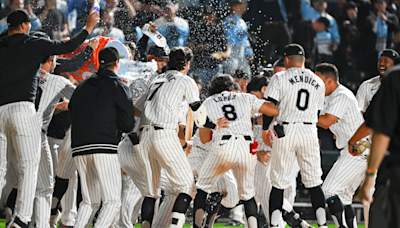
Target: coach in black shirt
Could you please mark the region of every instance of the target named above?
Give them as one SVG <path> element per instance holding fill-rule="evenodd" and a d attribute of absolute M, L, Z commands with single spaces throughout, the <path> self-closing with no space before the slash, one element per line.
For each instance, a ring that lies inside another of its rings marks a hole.
<path fill-rule="evenodd" d="M 131 91 L 117 75 L 119 67 L 119 59 L 125 57 L 119 55 L 117 50 L 113 47 L 108 47 L 103 49 L 99 53 L 99 60 L 100 64 L 99 69 L 96 73 L 82 82 L 76 89 L 70 100 L 69 107 L 71 126 L 71 143 L 73 155 L 80 176 L 83 201 L 80 205 L 76 222 L 74 227 L 83 227 L 87 224 L 93 208 L 99 207 L 102 201 L 102 207 L 96 222 L 96 227 L 110 227 L 120 210 L 121 204 L 121 192 L 122 188 L 121 179 L 121 169 L 117 153 L 118 144 L 121 138 L 121 133 L 132 131 L 135 123 L 134 116 L 134 110 Z M 101 196 L 98 188 L 100 186 Z"/>
<path fill-rule="evenodd" d="M 400 115 L 400 66 L 395 66 L 388 71 L 384 77 L 381 87 L 373 99 L 365 114 L 366 121 L 366 125 L 374 130 L 372 141 L 373 141 L 368 164 L 368 168 L 366 178 L 359 192 L 360 200 L 363 201 L 371 202 L 372 198 L 370 194 L 370 189 L 374 182 L 374 177 L 385 155 L 387 149 L 390 153 L 385 159 L 385 168 L 391 171 L 387 177 L 390 183 L 388 187 L 388 192 L 384 209 L 382 208 L 386 213 L 387 226 L 381 227 L 400 227 L 400 201 Z M 378 173 L 378 180 L 382 174 Z"/>

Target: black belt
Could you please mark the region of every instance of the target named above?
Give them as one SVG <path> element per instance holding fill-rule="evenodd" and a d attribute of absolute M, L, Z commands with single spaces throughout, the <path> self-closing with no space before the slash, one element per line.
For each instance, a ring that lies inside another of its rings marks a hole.
<path fill-rule="evenodd" d="M 160 130 L 165 129 L 163 127 L 153 126 L 155 130 Z M 138 130 L 141 131 L 142 131 L 144 127 L 142 127 Z"/>
<path fill-rule="evenodd" d="M 223 135 L 221 139 L 222 140 L 228 140 L 233 136 L 231 135 Z M 250 141 L 251 141 L 251 136 L 250 136 L 247 135 L 243 136 L 245 140 Z"/>
<path fill-rule="evenodd" d="M 303 124 L 307 125 L 311 125 L 314 123 L 308 122 L 303 122 Z M 282 122 L 283 125 L 287 125 L 291 123 L 288 122 Z"/>

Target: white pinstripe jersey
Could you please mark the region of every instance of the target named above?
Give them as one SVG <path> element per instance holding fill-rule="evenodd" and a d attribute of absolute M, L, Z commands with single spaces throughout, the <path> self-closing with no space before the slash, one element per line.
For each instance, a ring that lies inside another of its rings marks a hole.
<path fill-rule="evenodd" d="M 365 112 L 369 105 L 373 97 L 379 89 L 381 84 L 380 81 L 380 76 L 377 76 L 363 82 L 360 86 L 357 92 L 356 96 L 358 103 L 359 106 L 362 112 Z"/>
<path fill-rule="evenodd" d="M 318 119 L 318 110 L 322 110 L 323 108 L 325 92 L 325 86 L 323 81 L 309 69 L 292 67 L 284 71 L 276 73 L 271 79 L 271 80 L 264 95 L 267 98 L 271 98 L 277 101 L 277 107 L 280 113 L 276 118 L 276 122 L 306 122 L 317 123 Z"/>
<path fill-rule="evenodd" d="M 199 96 L 198 87 L 192 78 L 175 70 L 170 70 L 163 74 L 157 76 L 151 83 L 146 93 L 143 94 L 135 103 L 135 107 L 142 111 L 141 122 L 142 125 L 154 125 L 169 129 L 178 129 L 179 115 L 184 105 L 184 100 L 189 104 L 200 101 Z"/>
<path fill-rule="evenodd" d="M 342 149 L 347 145 L 348 141 L 353 135 L 364 121 L 362 114 L 359 107 L 356 99 L 353 93 L 343 85 L 339 85 L 330 95 L 325 97 L 325 106 L 322 115 L 327 113 L 335 116 L 340 119 L 329 127 L 329 128 L 336 137 L 336 144 L 337 148 Z"/>
<path fill-rule="evenodd" d="M 37 113 L 42 129 L 47 131 L 49 125 L 51 120 L 57 104 L 62 97 L 70 99 L 76 87 L 67 79 L 61 76 L 48 73 L 41 76 L 46 81 L 40 81 L 39 85 L 42 90 L 42 94 L 41 96 Z"/>
<path fill-rule="evenodd" d="M 203 105 L 207 111 L 207 115 L 214 124 L 219 118 L 226 117 L 229 122 L 229 128 L 223 128 L 213 131 L 213 138 L 217 136 L 228 135 L 248 135 L 253 137 L 251 118 L 252 114 L 257 113 L 265 101 L 259 99 L 255 96 L 250 94 L 243 93 L 239 93 L 224 91 L 224 92 L 211 96 L 204 101 Z"/>

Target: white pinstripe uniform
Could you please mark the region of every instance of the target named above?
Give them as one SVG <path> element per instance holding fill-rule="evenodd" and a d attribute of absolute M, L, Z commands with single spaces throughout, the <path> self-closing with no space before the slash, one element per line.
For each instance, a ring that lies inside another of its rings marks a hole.
<path fill-rule="evenodd" d="M 47 73 L 41 76 L 44 80 L 40 82 L 39 86 L 42 90 L 42 95 L 41 95 L 37 113 L 42 131 L 42 139 L 41 146 L 42 144 L 41 156 L 39 166 L 38 176 L 34 206 L 34 220 L 38 227 L 49 227 L 50 212 L 51 200 L 54 182 L 53 163 L 50 150 L 47 139 L 46 133 L 58 101 L 63 97 L 70 98 L 75 89 L 75 87 L 70 81 L 63 77 Z M 15 163 L 11 162 L 11 164 L 17 164 L 16 160 Z M 17 180 L 18 176 L 13 176 Z"/>
<path fill-rule="evenodd" d="M 223 174 L 222 178 L 215 184 L 211 192 L 219 192 L 224 193 L 224 192 L 228 193 L 227 196 L 222 199 L 221 203 L 224 207 L 228 208 L 232 208 L 236 206 L 239 202 L 237 182 L 233 174 L 232 170 L 228 170 L 227 172 Z M 199 130 L 197 130 L 192 139 L 193 143 L 193 146 L 190 153 L 188 157 L 191 164 L 193 168 L 194 174 L 198 179 L 202 167 L 205 163 L 205 161 L 210 153 L 212 146 L 212 141 L 205 144 L 203 144 L 200 140 L 199 134 Z"/>
<path fill-rule="evenodd" d="M 267 213 L 269 210 L 269 198 L 272 187 L 270 179 L 271 165 L 270 161 L 265 167 L 261 162 L 257 162 L 255 183 L 256 189 L 256 193 L 255 197 L 256 201 L 260 203 L 265 213 L 266 218 L 269 222 L 269 213 Z M 290 168 L 291 170 L 289 180 L 290 178 L 290 186 L 284 190 L 284 194 L 283 209 L 289 212 L 293 210 L 293 205 L 295 200 L 296 192 L 296 177 L 300 170 L 300 169 L 296 160 Z M 258 146 L 257 151 L 271 151 L 272 148 L 263 143 L 262 136 L 262 125 L 253 125 L 253 131 L 255 140 L 258 142 Z M 286 222 L 285 222 L 282 217 L 278 227 L 282 228 L 286 227 Z"/>
<path fill-rule="evenodd" d="M 381 84 L 380 82 L 381 76 L 377 76 L 363 82 L 360 86 L 357 92 L 356 97 L 359 106 L 362 112 L 365 112 L 369 105 L 373 97 L 379 89 Z"/>
<path fill-rule="evenodd" d="M 348 151 L 348 140 L 352 137 L 364 120 L 356 99 L 352 92 L 342 85 L 340 85 L 328 96 L 326 96 L 323 114 L 327 113 L 335 116 L 339 118 L 338 121 L 331 125 L 329 128 L 336 137 L 336 148 L 342 148 L 340 156 L 331 169 L 326 178 L 322 187 L 327 199 L 337 195 L 345 206 L 352 203 L 353 196 L 356 190 L 364 179 L 367 166 L 367 156 L 369 153 L 369 149 L 365 150 L 361 156 L 352 156 Z"/>
<path fill-rule="evenodd" d="M 311 188 L 322 184 L 321 176 L 322 172 L 320 165 L 320 154 L 316 124 L 318 119 L 318 110 L 322 110 L 324 102 L 325 88 L 323 81 L 311 71 L 308 69 L 292 67 L 282 72 L 277 73 L 272 77 L 270 82 L 264 95 L 267 98 L 271 98 L 277 101 L 277 107 L 280 111 L 279 115 L 275 117 L 278 124 L 289 123 L 284 125 L 285 137 L 281 138 L 275 138 L 270 160 L 271 166 L 271 185 L 279 189 L 287 189 L 290 185 L 290 168 L 296 158 L 300 168 L 303 182 L 306 188 Z"/>
<path fill-rule="evenodd" d="M 157 76 L 149 86 L 149 90 L 136 101 L 135 105 L 139 110 L 143 110 L 141 120 L 141 124 L 143 128 L 140 134 L 140 141 L 137 152 L 143 159 L 146 175 L 142 177 L 146 184 L 144 192 L 146 196 L 154 198 L 159 198 L 158 190 L 160 185 L 161 168 L 164 168 L 167 173 L 171 176 L 171 183 L 175 191 L 187 194 L 193 198 L 195 194 L 194 178 L 192 169 L 186 156 L 182 151 L 182 147 L 177 136 L 178 131 L 179 113 L 183 106 L 182 102 L 185 101 L 190 104 L 199 101 L 199 94 L 197 86 L 193 79 L 175 70 L 172 70 Z"/>
<path fill-rule="evenodd" d="M 71 128 L 66 133 L 62 144 L 60 149 L 59 158 L 59 162 L 56 169 L 56 175 L 60 178 L 65 179 L 69 179 L 68 189 L 62 198 L 61 202 L 62 210 L 62 214 L 61 221 L 63 225 L 68 226 L 73 226 L 75 223 L 77 214 L 76 199 L 77 192 L 78 186 L 78 174 L 76 165 L 74 160 L 72 156 L 71 139 Z"/>
<path fill-rule="evenodd" d="M 14 153 L 17 159 L 24 158 L 18 165 L 19 179 L 18 189 L 20 189 L 17 199 L 15 213 L 23 222 L 27 222 L 31 220 L 34 202 L 35 191 L 31 190 L 36 188 L 38 172 L 38 165 L 40 160 L 41 136 L 40 124 L 37 116 L 34 103 L 27 101 L 23 101 L 19 102 L 14 102 L 0 106 L 0 186 L 3 190 L 7 168 L 7 154 Z"/>
<path fill-rule="evenodd" d="M 204 101 L 203 105 L 207 111 L 207 114 L 211 121 L 216 122 L 219 118 L 226 117 L 229 121 L 229 128 L 223 128 L 213 131 L 212 147 L 200 171 L 198 181 L 196 185 L 200 189 L 208 193 L 211 193 L 216 183 L 221 179 L 223 174 L 231 169 L 238 183 L 238 192 L 240 200 L 248 201 L 253 198 L 255 194 L 254 183 L 254 179 L 255 167 L 258 159 L 250 153 L 250 143 L 252 142 L 253 134 L 251 126 L 251 115 L 258 112 L 264 101 L 251 94 L 239 93 L 225 91 L 221 93 L 213 95 Z"/>

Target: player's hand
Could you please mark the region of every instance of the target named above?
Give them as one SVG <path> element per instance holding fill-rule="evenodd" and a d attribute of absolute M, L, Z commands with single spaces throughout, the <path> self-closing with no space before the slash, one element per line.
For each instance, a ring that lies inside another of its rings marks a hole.
<path fill-rule="evenodd" d="M 227 128 L 229 128 L 228 123 L 229 125 L 229 122 L 226 117 L 224 117 L 219 119 L 218 119 L 216 124 L 217 126 L 216 125 L 216 130 L 224 127 Z"/>
<path fill-rule="evenodd" d="M 89 15 L 87 19 L 86 26 L 83 28 L 88 31 L 89 35 L 90 34 L 100 19 L 100 17 L 99 12 L 93 10 L 94 6 L 93 4 L 92 7 L 90 11 Z"/>
<path fill-rule="evenodd" d="M 364 183 L 363 183 L 358 192 L 358 195 L 355 196 L 355 199 L 360 201 L 363 205 L 367 205 L 371 203 L 372 203 L 373 199 L 371 195 L 371 191 L 370 190 L 373 185 L 374 180 L 374 176 L 366 176 Z"/>
<path fill-rule="evenodd" d="M 54 113 L 54 115 L 55 115 L 61 112 L 69 110 L 68 109 L 68 107 L 69 101 L 64 101 L 60 103 L 56 106 Z"/>
<path fill-rule="evenodd" d="M 263 130 L 262 135 L 262 139 L 264 143 L 268 146 L 272 146 L 272 141 L 274 138 L 274 136 L 271 130 L 267 129 L 269 130 Z"/>
<path fill-rule="evenodd" d="M 98 48 L 99 44 L 99 39 L 96 37 L 93 38 L 92 37 L 89 41 L 88 45 L 94 50 L 96 50 Z"/>
<path fill-rule="evenodd" d="M 263 165 L 267 166 L 267 164 L 270 158 L 270 151 L 258 151 L 257 154 L 257 160 L 263 164 Z"/>
<path fill-rule="evenodd" d="M 185 149 L 185 153 L 187 157 L 190 153 L 193 146 L 193 145 L 188 143 L 187 149 L 186 147 Z"/>

